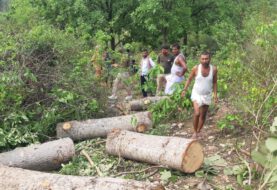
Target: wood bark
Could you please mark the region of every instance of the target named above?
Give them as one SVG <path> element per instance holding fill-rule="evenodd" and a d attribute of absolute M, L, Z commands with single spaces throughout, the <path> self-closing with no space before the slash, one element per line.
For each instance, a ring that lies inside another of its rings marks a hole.
<path fill-rule="evenodd" d="M 131 111 L 138 111 L 147 110 L 147 109 L 151 104 L 156 103 L 166 98 L 169 98 L 166 96 L 155 96 L 153 97 L 148 97 L 141 99 L 130 101 L 127 105 L 127 109 Z"/>
<path fill-rule="evenodd" d="M 89 139 L 97 137 L 106 137 L 111 130 L 116 128 L 140 132 L 144 132 L 152 127 L 151 114 L 148 112 L 141 112 L 135 114 L 115 117 L 98 119 L 94 119 L 83 121 L 74 121 L 62 123 L 58 124 L 56 128 L 58 138 L 63 137 L 69 137 L 74 140 L 79 141 L 77 140 L 82 140 Z"/>
<path fill-rule="evenodd" d="M 188 173 L 192 173 L 199 169 L 203 162 L 204 157 L 202 147 L 196 140 L 177 137 L 166 137 L 150 135 L 143 134 L 131 132 L 123 130 L 115 130 L 109 134 L 107 140 L 106 147 L 106 151 L 110 154 L 124 157 L 129 159 L 134 160 L 155 164 L 162 165 L 175 169 Z"/>
<path fill-rule="evenodd" d="M 103 177 L 103 178 L 92 177 L 76 176 L 63 175 L 46 173 L 34 171 L 27 170 L 18 168 L 14 168 L 0 165 L 0 185 L 1 189 L 10 190 L 74 190 L 135 190 L 164 190 L 163 186 L 159 184 L 146 182 L 141 182 L 133 180 L 129 180 L 116 178 Z"/>
<path fill-rule="evenodd" d="M 27 169 L 43 171 L 49 171 L 54 170 L 60 168 L 62 163 L 68 162 L 75 154 L 75 150 L 73 142 L 70 138 L 63 139 L 52 141 L 40 144 L 31 145 L 27 147 L 17 148 L 13 151 L 5 152 L 0 154 L 0 164 L 14 167 L 18 167 Z"/>

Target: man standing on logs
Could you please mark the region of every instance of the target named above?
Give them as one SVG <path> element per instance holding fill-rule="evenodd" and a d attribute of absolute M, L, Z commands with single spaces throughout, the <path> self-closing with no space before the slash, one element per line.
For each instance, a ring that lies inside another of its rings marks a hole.
<path fill-rule="evenodd" d="M 164 87 L 166 83 L 166 74 L 167 76 L 170 72 L 172 64 L 174 60 L 174 56 L 173 55 L 169 53 L 169 46 L 167 45 L 163 45 L 161 50 L 161 54 L 159 54 L 157 62 L 162 66 L 164 70 L 164 74 L 159 74 L 157 77 L 157 86 L 156 95 L 157 95 L 161 94 L 161 90 L 163 86 Z"/>
<path fill-rule="evenodd" d="M 145 48 L 142 52 L 142 58 L 140 62 L 140 74 L 141 88 L 143 97 L 147 97 L 147 91 L 145 90 L 145 86 L 144 86 L 146 83 L 150 69 L 154 67 L 155 65 L 155 64 L 151 58 L 149 56 L 148 50 L 146 49 Z"/>
<path fill-rule="evenodd" d="M 217 103 L 218 99 L 217 98 L 217 68 L 209 63 L 211 58 L 209 53 L 207 52 L 203 52 L 200 57 L 200 64 L 195 66 L 192 70 L 190 74 L 189 78 L 186 83 L 184 89 L 182 93 L 182 96 L 184 96 L 193 78 L 195 78 L 195 82 L 192 90 L 191 99 L 193 102 L 194 112 L 193 123 L 194 129 L 194 133 L 192 137 L 193 138 L 197 139 L 201 130 L 203 127 L 208 109 L 211 103 L 212 95 L 212 91 L 213 93 L 214 103 Z"/>
<path fill-rule="evenodd" d="M 180 51 L 180 47 L 178 44 L 174 44 L 172 47 L 172 53 L 176 56 L 174 60 L 173 64 L 171 68 L 171 72 L 170 75 L 166 76 L 166 83 L 165 94 L 169 95 L 173 94 L 174 90 L 175 90 L 174 85 L 177 83 L 181 83 L 184 79 L 184 75 L 187 70 L 186 61 L 185 57 Z"/>

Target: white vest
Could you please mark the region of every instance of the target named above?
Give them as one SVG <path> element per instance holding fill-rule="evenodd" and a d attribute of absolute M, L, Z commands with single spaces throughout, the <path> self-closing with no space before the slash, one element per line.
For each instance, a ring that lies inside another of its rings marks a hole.
<path fill-rule="evenodd" d="M 201 71 L 202 69 L 202 64 L 199 64 L 198 67 L 197 74 L 195 78 L 195 82 L 193 87 L 193 91 L 194 91 L 199 95 L 208 95 L 212 94 L 213 86 L 213 67 L 211 64 L 210 67 L 209 75 L 205 77 L 203 76 Z"/>

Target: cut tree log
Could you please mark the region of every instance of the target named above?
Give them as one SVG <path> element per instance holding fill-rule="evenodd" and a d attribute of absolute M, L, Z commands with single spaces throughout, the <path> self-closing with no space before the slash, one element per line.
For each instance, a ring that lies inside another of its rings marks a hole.
<path fill-rule="evenodd" d="M 188 139 L 177 137 L 167 137 L 141 134 L 124 130 L 118 130 L 114 130 L 110 133 L 108 135 L 106 146 L 106 151 L 110 154 L 124 157 L 133 160 L 135 160 L 153 164 L 162 165 L 175 169 L 188 173 L 192 173 L 201 167 L 204 157 L 203 151 L 202 147 L 198 141 L 192 139 Z"/>
<path fill-rule="evenodd" d="M 152 127 L 151 115 L 150 112 L 141 112 L 136 114 L 114 117 L 98 119 L 94 119 L 83 121 L 72 121 L 58 124 L 56 128 L 58 138 L 65 137 L 69 137 L 75 141 L 83 140 L 98 137 L 106 137 L 111 130 L 116 128 L 139 132 L 144 132 Z"/>
<path fill-rule="evenodd" d="M 92 177 L 76 176 L 63 175 L 47 173 L 40 172 L 27 170 L 19 168 L 14 168 L 0 165 L 0 185 L 1 189 L 10 190 L 25 190 L 29 189 L 42 190 L 88 190 L 133 190 L 164 190 L 163 186 L 157 183 L 143 182 L 132 180 L 105 177 L 101 178 Z"/>
<path fill-rule="evenodd" d="M 156 103 L 164 99 L 169 98 L 166 96 L 156 96 L 152 97 L 148 97 L 136 100 L 131 100 L 133 101 L 128 102 L 126 106 L 129 111 L 138 111 L 147 110 L 147 109 L 151 104 Z"/>
<path fill-rule="evenodd" d="M 17 148 L 11 151 L 2 153 L 0 155 L 0 164 L 14 167 L 18 167 L 28 169 L 42 171 L 49 171 L 54 170 L 60 168 L 62 163 L 67 163 L 75 154 L 75 150 L 73 141 L 69 138 L 65 138 L 58 140 L 52 141 L 40 144 L 31 145 L 27 147 Z"/>

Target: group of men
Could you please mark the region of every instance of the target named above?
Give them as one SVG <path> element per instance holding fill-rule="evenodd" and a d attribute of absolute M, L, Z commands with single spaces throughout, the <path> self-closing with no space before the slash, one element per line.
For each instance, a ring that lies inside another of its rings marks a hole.
<path fill-rule="evenodd" d="M 194 111 L 193 121 L 194 131 L 192 138 L 199 138 L 201 129 L 203 128 L 207 112 L 210 105 L 212 101 L 212 97 L 214 98 L 214 102 L 217 103 L 217 68 L 210 64 L 211 56 L 208 52 L 203 52 L 200 56 L 200 64 L 193 67 L 188 79 L 185 84 L 184 89 L 181 95 L 185 96 L 187 90 L 192 80 L 195 79 L 195 82 L 192 90 L 191 99 L 193 103 Z M 158 57 L 157 63 L 161 65 L 164 69 L 164 73 L 157 76 L 157 88 L 156 95 L 162 94 L 162 88 L 165 87 L 164 92 L 165 95 L 170 95 L 174 93 L 176 83 L 180 83 L 184 80 L 184 76 L 188 69 L 185 56 L 181 53 L 179 44 L 172 44 L 172 55 L 170 52 L 170 47 L 166 45 L 162 46 L 160 55 Z M 141 89 L 143 97 L 147 97 L 147 92 L 144 87 L 148 77 L 150 70 L 156 65 L 149 55 L 148 50 L 143 50 L 142 54 L 142 58 L 139 64 L 139 70 L 141 86 Z M 112 95 L 108 98 L 113 99 L 117 99 L 116 93 L 120 83 L 130 77 L 130 72 L 124 72 L 118 74 L 114 82 L 112 93 Z M 127 88 L 128 95 L 125 100 L 132 100 L 131 84 L 125 86 L 126 90 Z"/>

